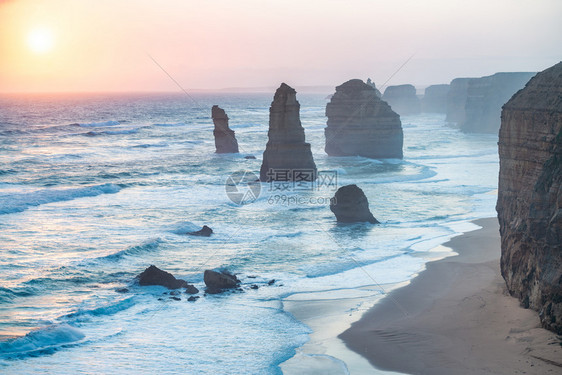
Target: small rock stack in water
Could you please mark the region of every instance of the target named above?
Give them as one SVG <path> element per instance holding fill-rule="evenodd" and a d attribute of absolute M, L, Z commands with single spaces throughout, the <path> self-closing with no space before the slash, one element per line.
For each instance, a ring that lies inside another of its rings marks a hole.
<path fill-rule="evenodd" d="M 331 200 L 330 209 L 335 215 L 338 222 L 345 223 L 368 222 L 374 224 L 378 224 L 379 222 L 373 215 L 370 210 L 368 200 L 361 188 L 353 184 L 344 186 L 338 189 L 335 195 Z"/>
<path fill-rule="evenodd" d="M 212 108 L 212 117 L 214 125 L 214 129 L 213 133 L 215 139 L 216 153 L 237 153 L 239 152 L 237 140 L 236 140 L 234 131 L 230 129 L 228 123 L 229 119 L 224 110 L 215 104 Z"/>

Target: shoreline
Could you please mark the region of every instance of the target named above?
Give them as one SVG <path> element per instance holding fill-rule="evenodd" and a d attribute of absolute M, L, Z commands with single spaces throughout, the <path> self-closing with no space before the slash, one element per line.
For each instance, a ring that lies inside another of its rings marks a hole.
<path fill-rule="evenodd" d="M 358 288 L 343 288 L 335 290 L 330 290 L 293 293 L 282 299 L 282 310 L 310 328 L 309 339 L 305 344 L 297 348 L 294 356 L 281 363 L 280 367 L 284 375 L 299 375 L 305 373 L 309 375 L 364 374 L 391 375 L 400 373 L 391 371 L 385 371 L 377 368 L 364 357 L 349 348 L 339 336 L 357 322 L 378 303 L 389 295 L 392 291 L 406 286 L 424 270 L 426 266 L 412 275 L 407 281 L 378 285 L 368 285 Z M 419 252 L 416 256 L 425 259 L 425 264 L 434 261 L 457 255 L 452 249 L 442 246 L 452 237 L 449 237 L 428 250 Z M 478 226 L 468 221 L 470 225 L 468 230 L 464 225 L 463 230 L 470 231 L 477 230 Z M 349 291 L 353 292 L 351 297 Z M 454 236 L 463 235 L 460 233 Z"/>
<path fill-rule="evenodd" d="M 357 321 L 338 336 L 349 349 L 359 354 L 377 369 L 373 373 L 385 373 L 389 371 L 412 374 L 501 374 L 505 373 L 554 374 L 562 372 L 562 349 L 559 338 L 553 333 L 541 328 L 537 312 L 521 308 L 518 300 L 508 295 L 502 278 L 499 272 L 500 240 L 496 217 L 472 221 L 481 228 L 453 238 L 442 245 L 450 248 L 459 255 L 428 262 L 425 269 L 412 279 L 408 285 L 395 289 L 377 303 Z"/>
<path fill-rule="evenodd" d="M 299 375 L 303 374 L 312 375 L 369 374 L 390 375 L 395 373 L 375 369 L 367 359 L 348 348 L 338 335 L 347 329 L 375 304 L 384 298 L 379 286 L 367 286 L 355 289 L 353 288 L 328 291 L 295 293 L 283 299 L 283 310 L 310 328 L 309 339 L 305 344 L 297 348 L 294 356 L 279 365 L 284 375 Z M 385 284 L 385 289 L 390 290 L 405 285 L 407 282 L 392 284 Z M 351 297 L 345 295 L 348 290 L 360 291 L 364 295 Z"/>

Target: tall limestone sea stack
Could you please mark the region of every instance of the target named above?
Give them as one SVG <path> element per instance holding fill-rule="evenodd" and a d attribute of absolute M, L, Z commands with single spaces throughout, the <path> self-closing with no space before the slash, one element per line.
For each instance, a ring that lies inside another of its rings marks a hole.
<path fill-rule="evenodd" d="M 387 103 L 380 99 L 375 88 L 358 79 L 352 79 L 337 87 L 335 93 L 326 107 L 327 125 L 325 132 L 326 141 L 325 146 L 326 153 L 331 156 L 360 156 L 372 158 L 402 158 L 403 134 L 399 115 L 393 111 Z"/>
<path fill-rule="evenodd" d="M 260 180 L 265 182 L 278 181 L 314 181 L 317 176 L 317 170 L 313 158 L 310 144 L 305 142 L 305 134 L 300 119 L 300 105 L 296 98 L 296 91 L 283 82 L 275 94 L 270 109 L 268 140 L 263 156 L 263 160 L 260 172 Z"/>
<path fill-rule="evenodd" d="M 515 94 L 503 107 L 499 137 L 500 170 L 497 208 L 502 245 L 501 270 L 509 292 L 521 300 L 524 306 L 537 310 L 544 327 L 562 335 L 562 62 L 538 74 L 527 83 L 526 87 Z"/>
<path fill-rule="evenodd" d="M 228 123 L 229 119 L 224 110 L 215 104 L 212 108 L 212 117 L 214 125 L 214 130 L 213 132 L 215 140 L 216 152 L 219 153 L 237 153 L 239 152 L 237 140 L 236 140 L 234 131 L 230 129 Z"/>

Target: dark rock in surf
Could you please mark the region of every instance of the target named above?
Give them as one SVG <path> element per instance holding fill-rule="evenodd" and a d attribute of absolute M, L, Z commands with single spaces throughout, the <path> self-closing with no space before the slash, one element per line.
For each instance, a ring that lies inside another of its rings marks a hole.
<path fill-rule="evenodd" d="M 228 123 L 229 119 L 224 110 L 216 105 L 212 106 L 212 117 L 214 125 L 214 129 L 213 133 L 215 139 L 216 153 L 237 153 L 239 152 L 237 140 L 236 140 L 234 131 L 230 129 Z"/>
<path fill-rule="evenodd" d="M 189 235 L 196 236 L 210 237 L 213 232 L 213 230 L 209 227 L 205 225 L 200 230 L 192 232 L 188 232 L 187 234 Z"/>
<path fill-rule="evenodd" d="M 188 284 L 185 280 L 177 279 L 170 273 L 162 270 L 153 265 L 152 265 L 139 274 L 137 277 L 140 286 L 148 286 L 157 285 L 167 287 L 168 289 L 172 289 L 187 288 Z"/>
<path fill-rule="evenodd" d="M 234 275 L 226 271 L 219 272 L 211 270 L 204 270 L 204 282 L 207 287 L 206 292 L 210 294 L 215 294 L 220 293 L 226 289 L 233 289 L 237 288 L 240 284 L 240 280 Z"/>
<path fill-rule="evenodd" d="M 195 294 L 199 293 L 199 291 L 196 287 L 192 285 L 187 285 L 185 293 L 188 294 Z"/>
<path fill-rule="evenodd" d="M 379 221 L 375 219 L 369 208 L 369 204 L 367 198 L 364 193 L 360 188 L 353 184 L 344 186 L 338 189 L 335 195 L 331 200 L 330 209 L 335 215 L 338 222 L 345 223 L 367 222 L 378 225 Z"/>

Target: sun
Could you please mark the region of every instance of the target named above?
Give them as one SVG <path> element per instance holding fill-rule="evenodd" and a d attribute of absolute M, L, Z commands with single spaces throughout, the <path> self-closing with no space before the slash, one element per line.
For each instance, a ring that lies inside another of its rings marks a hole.
<path fill-rule="evenodd" d="M 46 28 L 35 28 L 28 33 L 27 40 L 27 44 L 30 50 L 35 53 L 39 54 L 43 54 L 49 52 L 53 48 L 54 42 L 53 34 L 51 30 Z"/>

